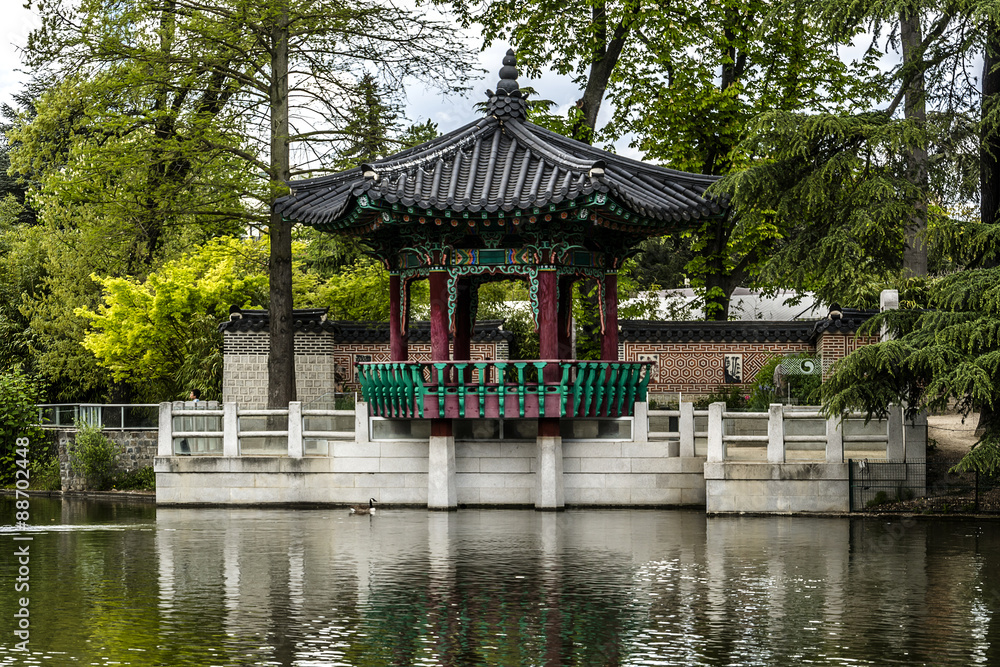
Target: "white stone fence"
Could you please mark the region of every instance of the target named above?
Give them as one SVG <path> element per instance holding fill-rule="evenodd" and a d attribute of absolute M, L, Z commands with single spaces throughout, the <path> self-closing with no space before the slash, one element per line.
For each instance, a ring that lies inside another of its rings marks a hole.
<path fill-rule="evenodd" d="M 159 427 L 158 456 L 195 455 L 222 456 L 228 457 L 265 455 L 298 458 L 305 456 L 329 456 L 329 440 L 354 440 L 356 431 L 367 431 L 367 424 L 363 422 L 359 429 L 354 422 L 358 413 L 364 415 L 363 411 L 303 409 L 301 402 L 290 402 L 288 409 L 240 409 L 236 403 L 198 402 L 164 402 L 159 405 Z M 351 430 L 335 428 L 346 422 L 352 425 Z"/>
<path fill-rule="evenodd" d="M 850 458 L 895 461 L 924 461 L 926 450 L 926 416 L 904 424 L 901 406 L 890 406 L 888 419 L 868 421 L 863 413 L 852 413 L 827 419 L 816 407 L 771 405 L 768 412 L 730 412 L 722 402 L 713 404 L 706 410 L 695 410 L 693 404 L 681 402 L 678 410 L 649 410 L 649 442 L 665 441 L 669 456 L 691 457 L 704 455 L 706 462 L 777 463 L 841 463 Z M 665 420 L 676 428 L 657 429 Z"/>
<path fill-rule="evenodd" d="M 902 408 L 891 405 L 888 419 L 867 421 L 862 413 L 827 419 L 815 408 L 772 405 L 768 412 L 729 412 L 724 403 L 713 403 L 708 410 L 695 410 L 692 403 L 681 402 L 678 410 L 645 411 L 645 404 L 637 404 L 630 441 L 663 445 L 665 457 L 704 457 L 707 462 L 776 463 L 843 462 L 848 458 L 896 461 L 924 461 L 927 435 L 921 424 L 904 424 Z M 303 409 L 301 402 L 290 403 L 288 409 L 240 409 L 236 403 L 198 402 L 160 403 L 158 456 L 196 455 L 211 456 L 287 456 L 293 458 L 331 455 L 330 442 L 343 441 L 368 442 L 370 426 L 366 403 L 358 402 L 356 410 Z"/>

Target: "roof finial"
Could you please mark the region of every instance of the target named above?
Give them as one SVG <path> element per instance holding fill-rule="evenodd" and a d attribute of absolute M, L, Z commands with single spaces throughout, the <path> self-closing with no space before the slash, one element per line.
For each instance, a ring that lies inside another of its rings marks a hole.
<path fill-rule="evenodd" d="M 509 48 L 503 60 L 503 66 L 499 72 L 500 80 L 497 85 L 496 93 L 488 93 L 490 99 L 487 106 L 488 113 L 502 120 L 510 118 L 525 119 L 527 106 L 519 87 L 517 80 L 518 71 L 516 67 L 517 62 L 515 52 Z"/>

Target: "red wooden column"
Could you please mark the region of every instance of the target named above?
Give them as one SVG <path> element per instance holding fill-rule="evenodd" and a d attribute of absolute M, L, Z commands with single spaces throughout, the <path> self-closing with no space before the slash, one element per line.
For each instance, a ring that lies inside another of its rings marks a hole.
<path fill-rule="evenodd" d="M 455 479 L 455 448 L 452 424 L 452 420 L 440 417 L 431 419 L 431 432 L 428 445 L 428 509 L 452 510 L 457 508 L 457 495 Z M 429 276 L 429 284 L 431 315 L 431 361 L 449 361 L 448 292 L 448 271 L 432 270 Z"/>
<path fill-rule="evenodd" d="M 401 279 L 398 273 L 390 273 L 389 282 L 390 316 L 390 361 L 396 362 L 401 361 L 408 361 L 408 332 L 404 330 L 404 326 L 402 321 L 401 300 L 402 293 L 401 288 Z"/>
<path fill-rule="evenodd" d="M 619 361 L 618 347 L 619 346 L 618 335 L 617 294 L 617 273 L 606 273 L 605 278 L 605 328 L 602 336 L 601 359 L 605 361 Z"/>
<path fill-rule="evenodd" d="M 455 317 L 455 330 L 453 350 L 453 357 L 455 361 L 469 361 L 471 356 L 471 340 L 472 332 L 471 309 L 471 285 L 469 280 L 459 279 L 457 286 Z"/>
<path fill-rule="evenodd" d="M 573 281 L 572 277 L 564 277 L 559 280 L 558 321 L 558 358 L 563 360 L 575 358 L 575 351 L 573 347 L 572 330 L 572 301 Z"/>
<path fill-rule="evenodd" d="M 440 270 L 432 270 L 429 275 L 430 323 L 431 343 L 431 361 L 449 361 L 448 295 L 447 290 L 448 272 Z"/>
<path fill-rule="evenodd" d="M 553 269 L 543 269 L 538 272 L 538 301 L 539 311 L 538 318 L 541 360 L 553 360 L 559 357 L 558 307 L 557 290 L 557 272 Z M 538 437 L 554 437 L 559 436 L 559 418 L 539 418 Z M 545 382 L 558 382 L 560 373 L 557 366 L 551 365 L 545 368 L 543 378 Z M 544 395 L 540 393 L 539 400 L 544 400 Z"/>
<path fill-rule="evenodd" d="M 549 270 L 543 269 L 538 272 L 538 300 L 539 312 L 538 317 L 540 348 L 540 359 L 545 360 L 559 359 L 558 305 L 557 300 L 557 275 L 554 269 Z M 558 371 L 556 371 L 554 379 L 558 380 Z M 546 373 L 552 370 L 547 368 Z"/>

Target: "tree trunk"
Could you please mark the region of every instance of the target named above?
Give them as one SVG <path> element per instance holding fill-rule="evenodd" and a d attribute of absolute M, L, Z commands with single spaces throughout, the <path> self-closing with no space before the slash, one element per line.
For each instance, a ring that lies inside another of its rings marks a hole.
<path fill-rule="evenodd" d="M 914 212 L 905 229 L 905 244 L 903 254 L 903 277 L 927 276 L 927 251 L 925 241 L 927 225 L 928 157 L 926 138 L 920 137 L 918 145 L 911 147 L 907 155 L 907 180 L 911 183 L 917 198 L 914 204 Z M 926 122 L 926 104 L 921 21 L 919 12 L 905 9 L 900 12 L 900 30 L 903 59 L 903 73 L 915 72 L 905 91 L 904 114 L 906 119 L 915 123 L 922 132 Z"/>
<path fill-rule="evenodd" d="M 997 224 L 1000 210 L 1000 129 L 984 121 L 981 130 L 980 158 L 981 202 L 981 221 L 987 224 Z M 987 32 L 984 56 L 982 82 L 982 116 L 985 121 L 996 108 L 1000 95 L 1000 35 L 1000 24 L 990 20 L 987 24 Z M 981 254 L 969 264 L 974 267 L 990 267 L 996 265 L 997 260 Z"/>
<path fill-rule="evenodd" d="M 606 3 L 600 1 L 592 9 L 592 23 L 594 27 L 596 46 L 591 60 L 587 82 L 582 98 L 577 102 L 582 118 L 574 124 L 572 130 L 573 138 L 588 143 L 592 143 L 596 128 L 599 112 L 612 74 L 618 63 L 627 38 L 631 30 L 630 22 L 639 8 L 639 2 L 629 2 L 625 4 L 623 20 L 614 29 L 609 39 L 608 33 Z"/>
<path fill-rule="evenodd" d="M 296 400 L 294 357 L 294 337 L 292 313 L 292 287 L 291 224 L 272 210 L 269 227 L 270 243 L 269 277 L 270 281 L 270 344 L 268 364 L 268 408 L 287 408 L 289 402 Z M 287 0 L 281 0 L 282 6 L 277 13 L 271 34 L 270 135 L 271 198 L 273 202 L 286 191 L 290 173 L 289 138 L 288 57 L 288 15 Z"/>

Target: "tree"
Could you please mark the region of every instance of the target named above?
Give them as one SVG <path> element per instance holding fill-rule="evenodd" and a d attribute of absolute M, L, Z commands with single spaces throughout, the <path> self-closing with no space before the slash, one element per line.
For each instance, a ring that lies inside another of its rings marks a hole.
<path fill-rule="evenodd" d="M 331 157 L 343 142 L 344 91 L 371 68 L 396 91 L 407 77 L 432 81 L 446 88 L 461 80 L 464 49 L 455 38 L 452 26 L 394 6 L 368 0 L 345 5 L 328 0 L 262 0 L 220 0 L 216 2 L 169 0 L 154 9 L 137 0 L 118 2 L 115 12 L 106 12 L 103 3 L 83 1 L 78 14 L 47 5 L 42 30 L 31 45 L 65 68 L 89 67 L 91 71 L 102 70 L 110 62 L 123 59 L 135 65 L 143 77 L 130 83 L 158 100 L 157 94 L 178 89 L 171 75 L 180 73 L 182 80 L 208 81 L 205 91 L 215 91 L 218 113 L 206 123 L 214 133 L 202 139 L 202 150 L 219 153 L 244 161 L 246 170 L 265 175 L 260 188 L 244 194 L 255 197 L 261 205 L 255 210 L 270 235 L 271 351 L 269 359 L 269 406 L 283 405 L 294 398 L 291 315 L 291 223 L 267 210 L 276 198 L 286 194 L 289 180 L 331 167 Z M 135 25 L 154 25 L 160 43 L 132 49 Z M 294 169 L 290 157 L 293 145 L 304 149 Z M 310 123 L 318 119 L 327 127 L 318 130 Z"/>
<path fill-rule="evenodd" d="M 867 61 L 847 68 L 838 57 L 835 40 L 821 31 L 805 2 L 753 0 L 664 4 L 635 0 L 619 4 L 588 0 L 557 5 L 530 0 L 507 2 L 460 0 L 452 3 L 466 24 L 482 24 L 485 43 L 510 39 L 519 48 L 518 58 L 530 77 L 546 66 L 562 74 L 574 74 L 583 94 L 567 120 L 571 136 L 584 141 L 635 136 L 633 144 L 651 159 L 663 160 L 671 167 L 709 174 L 726 174 L 747 160 L 741 149 L 747 123 L 754 115 L 769 110 L 819 109 L 843 104 L 849 97 L 871 93 L 857 73 L 868 67 Z M 705 223 L 694 231 L 691 248 L 695 255 L 686 268 L 687 275 L 704 287 L 709 317 L 726 319 L 731 291 L 747 280 L 757 262 L 766 257 L 771 232 L 730 217 Z M 599 131 L 597 118 L 606 96 L 615 104 L 610 122 Z"/>
<path fill-rule="evenodd" d="M 82 343 L 112 375 L 116 381 L 127 381 L 141 388 L 147 400 L 165 400 L 181 398 L 195 386 L 207 391 L 205 398 L 216 398 L 220 378 L 211 373 L 199 375 L 192 370 L 219 367 L 217 355 L 221 354 L 221 337 L 215 328 L 218 322 L 226 318 L 231 304 L 246 307 L 261 304 L 266 298 L 266 244 L 259 241 L 220 238 L 151 272 L 145 281 L 119 277 L 93 278 L 102 288 L 102 305 L 95 310 L 81 308 L 78 312 L 91 326 Z M 207 346 L 202 339 L 214 332 Z"/>
<path fill-rule="evenodd" d="M 14 483 L 15 459 L 15 449 L 20 448 L 17 444 L 19 438 L 26 438 L 32 450 L 36 452 L 44 437 L 43 433 L 37 425 L 37 415 L 36 404 L 41 402 L 42 388 L 36 379 L 28 375 L 17 365 L 8 370 L 0 370 L 0 395 L 3 399 L 0 403 L 0 485 L 6 486 Z"/>

